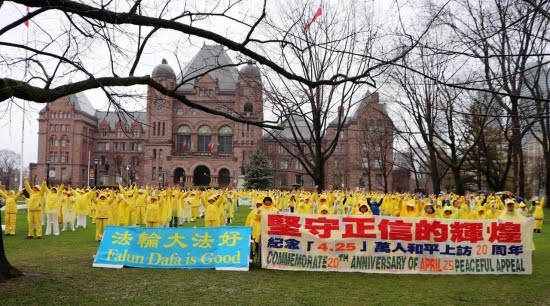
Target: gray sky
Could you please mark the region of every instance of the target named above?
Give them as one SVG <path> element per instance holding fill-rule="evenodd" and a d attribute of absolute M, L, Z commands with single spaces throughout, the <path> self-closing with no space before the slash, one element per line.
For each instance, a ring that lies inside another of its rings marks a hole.
<path fill-rule="evenodd" d="M 204 42 L 202 39 L 193 38 L 189 40 L 181 39 L 180 35 L 174 35 L 174 32 L 164 32 L 153 39 L 144 53 L 135 75 L 149 74 L 152 70 L 165 57 L 176 71 L 178 71 L 177 59 L 174 53 L 177 48 L 178 57 L 182 66 L 198 51 Z M 0 149 L 9 149 L 20 153 L 23 115 L 21 109 L 23 102 L 17 99 L 14 104 L 3 101 L 0 105 L 0 128 L 2 132 L 0 139 Z M 31 42 L 46 31 L 54 37 L 63 25 L 60 21 L 58 13 L 53 12 L 41 15 L 31 21 L 30 27 L 19 26 L 2 36 L 0 40 L 20 43 L 25 42 L 28 35 Z M 38 131 L 38 113 L 45 105 L 32 102 L 25 102 L 26 111 L 24 116 L 25 126 L 25 136 L 24 159 L 25 165 L 37 161 Z M 216 32 L 236 40 L 243 35 L 243 29 L 235 25 L 229 26 L 227 22 L 215 22 L 208 20 L 197 25 Z M 21 17 L 25 12 L 25 7 L 6 2 L 0 10 L 0 28 Z M 96 109 L 105 110 L 108 105 L 106 97 L 100 90 L 92 90 L 84 92 Z M 252 5 L 258 0 L 251 0 L 237 6 L 234 10 L 235 14 L 254 16 L 261 5 Z M 372 4 L 374 9 L 381 12 L 386 10 L 392 5 L 390 0 L 376 0 L 364 2 Z M 22 79 L 22 71 L 9 69 L 11 67 L 0 67 L 0 75 L 18 79 Z M 95 46 L 90 54 L 93 62 L 93 57 L 98 59 L 109 56 L 105 49 Z M 94 75 L 101 75 L 109 72 L 108 67 L 88 65 L 87 68 L 94 67 Z M 133 110 L 142 110 L 145 104 L 145 100 L 128 106 Z M 19 52 L 23 56 L 22 51 L 0 47 L 0 53 Z M 129 89 L 145 93 L 146 86 L 140 86 Z M 212 1 L 204 0 L 205 3 L 193 4 L 198 6 L 212 4 Z M 309 1 L 315 9 L 321 1 Z M 237 54 L 229 52 L 230 57 L 234 60 Z M 336 4 L 337 0 L 328 1 L 324 0 L 325 4 L 332 2 Z M 59 41 L 59 46 L 63 45 L 63 41 Z M 155 2 L 163 2 L 159 0 Z"/>

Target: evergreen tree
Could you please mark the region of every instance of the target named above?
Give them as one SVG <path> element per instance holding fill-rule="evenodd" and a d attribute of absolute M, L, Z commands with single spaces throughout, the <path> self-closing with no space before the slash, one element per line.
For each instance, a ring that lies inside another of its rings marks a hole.
<path fill-rule="evenodd" d="M 249 162 L 245 167 L 245 172 L 244 176 L 246 189 L 254 189 L 267 190 L 272 188 L 272 179 L 273 179 L 271 167 L 269 165 L 265 155 L 262 150 L 258 148 L 251 154 Z"/>

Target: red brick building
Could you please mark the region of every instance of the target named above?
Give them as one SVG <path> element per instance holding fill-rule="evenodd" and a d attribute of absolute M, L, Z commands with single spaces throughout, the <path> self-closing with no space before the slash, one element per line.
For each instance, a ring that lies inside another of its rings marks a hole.
<path fill-rule="evenodd" d="M 346 117 L 339 138 L 337 146 L 332 156 L 327 160 L 325 180 L 325 187 L 328 188 L 331 184 L 337 189 L 362 189 L 392 192 L 392 181 L 394 126 L 386 111 L 385 105 L 380 103 L 378 92 L 372 93 L 368 92 L 359 102 L 358 106 L 353 113 Z M 301 185 L 306 189 L 312 189 L 315 185 L 314 181 L 306 172 L 300 161 L 295 158 L 284 149 L 280 142 L 287 143 L 292 139 L 292 131 L 287 127 L 282 132 L 278 133 L 279 143 L 275 137 L 267 136 L 263 137 L 264 150 L 273 167 L 274 173 L 274 187 L 281 189 L 290 189 L 295 185 Z M 294 117 L 291 121 L 306 141 L 310 132 L 304 118 Z M 333 139 L 337 131 L 337 120 L 328 125 L 327 134 L 327 139 Z"/>
<path fill-rule="evenodd" d="M 153 88 L 147 88 L 147 108 L 145 112 L 105 112 L 95 110 L 84 94 L 71 95 L 52 102 L 39 112 L 39 132 L 38 162 L 30 166 L 30 179 L 35 182 L 45 179 L 48 168 L 50 184 L 63 182 L 75 186 L 86 186 L 88 182 L 88 165 L 92 171 L 97 167 L 97 185 L 135 182 L 139 185 L 179 186 L 206 185 L 233 188 L 250 154 L 261 140 L 262 131 L 258 127 L 238 123 L 191 108 L 171 98 L 161 94 Z M 153 69 L 151 76 L 166 86 L 186 95 L 190 100 L 216 110 L 240 115 L 253 120 L 263 120 L 262 80 L 258 68 L 250 64 L 238 70 L 221 46 L 211 46 L 205 45 L 183 69 L 178 76 L 165 60 Z M 94 185 L 96 179 L 91 179 L 90 186 Z"/>

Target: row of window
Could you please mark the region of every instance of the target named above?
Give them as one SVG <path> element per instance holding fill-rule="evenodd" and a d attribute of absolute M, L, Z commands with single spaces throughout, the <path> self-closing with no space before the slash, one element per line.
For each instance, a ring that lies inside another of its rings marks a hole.
<path fill-rule="evenodd" d="M 281 160 L 280 163 L 280 168 L 281 170 L 285 170 L 289 169 L 290 162 L 287 160 Z M 298 160 L 295 161 L 294 166 L 295 170 L 303 170 L 304 168 L 302 162 Z"/>
<path fill-rule="evenodd" d="M 138 151 L 138 152 L 142 151 L 142 145 L 141 143 L 133 142 L 125 143 L 127 142 L 113 142 L 113 151 Z M 110 151 L 111 147 L 110 142 L 97 142 L 97 151 Z"/>
<path fill-rule="evenodd" d="M 70 119 L 71 117 L 71 113 L 69 112 L 51 112 L 50 115 L 50 119 Z"/>
<path fill-rule="evenodd" d="M 64 125 L 54 124 L 50 124 L 50 132 L 69 132 L 71 128 L 70 129 L 70 125 Z"/>
<path fill-rule="evenodd" d="M 69 152 L 61 152 L 61 153 L 58 157 L 58 152 L 55 152 L 51 151 L 50 150 L 48 160 L 49 158 L 50 163 L 55 163 L 59 162 L 64 163 L 68 163 L 69 161 Z"/>
<path fill-rule="evenodd" d="M 116 135 L 117 138 L 125 138 L 127 133 L 130 133 L 129 128 L 128 126 L 127 131 L 126 133 L 121 127 L 117 128 Z M 139 129 L 135 129 L 131 131 L 131 134 L 133 138 L 137 138 L 141 137 L 141 130 Z M 110 129 L 103 127 L 100 132 L 102 137 L 107 137 L 109 132 L 110 132 Z"/>
<path fill-rule="evenodd" d="M 132 158 L 131 156 L 130 162 L 131 166 L 135 167 L 139 166 L 140 163 L 139 158 L 138 156 L 133 156 Z M 107 164 L 107 160 L 105 156 L 103 155 L 101 155 L 99 159 L 99 165 L 103 165 Z M 126 164 L 123 160 L 122 156 L 118 156 L 114 158 L 118 160 L 119 160 L 119 164 L 124 165 Z"/>
<path fill-rule="evenodd" d="M 209 152 L 216 151 L 219 153 L 231 153 L 233 150 L 233 136 L 225 136 L 217 135 L 217 141 L 214 141 L 213 136 L 209 135 L 198 135 L 196 143 L 192 142 L 191 135 L 176 135 L 175 148 L 175 152 L 186 152 L 190 151 L 205 152 Z"/>
<path fill-rule="evenodd" d="M 62 181 L 66 181 L 68 178 L 67 168 L 63 167 L 59 169 L 61 170 L 60 171 L 61 176 L 60 178 Z M 50 167 L 48 175 L 50 179 L 55 180 L 57 175 L 55 167 Z"/>
<path fill-rule="evenodd" d="M 164 179 L 165 179 L 165 174 L 162 167 L 158 167 L 158 176 L 159 180 Z M 157 180 L 157 167 L 152 167 L 152 180 L 155 181 Z"/>
<path fill-rule="evenodd" d="M 303 175 L 297 174 L 294 177 L 294 183 L 291 184 L 295 184 L 300 185 L 302 186 L 305 186 L 305 180 L 303 177 Z M 288 186 L 289 184 L 288 180 L 286 176 L 281 176 L 280 179 L 280 186 Z M 316 186 L 315 185 L 315 181 L 314 183 L 313 178 L 310 182 L 310 187 Z"/>
<path fill-rule="evenodd" d="M 51 147 L 56 147 L 59 145 L 59 141 L 57 138 L 57 136 L 51 136 L 50 139 L 49 143 Z M 61 138 L 61 146 L 64 147 L 69 146 L 69 139 L 67 135 L 63 135 Z"/>
<path fill-rule="evenodd" d="M 165 136 L 166 122 L 153 122 L 152 133 L 153 136 Z"/>

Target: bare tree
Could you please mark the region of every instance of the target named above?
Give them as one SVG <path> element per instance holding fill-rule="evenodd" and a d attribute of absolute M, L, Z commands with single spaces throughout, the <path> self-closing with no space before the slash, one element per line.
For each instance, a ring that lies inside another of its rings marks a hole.
<path fill-rule="evenodd" d="M 448 48 L 440 48 L 437 52 L 464 56 L 475 60 L 483 71 L 483 76 L 482 80 L 487 90 L 492 93 L 496 102 L 506 113 L 510 117 L 511 131 L 511 151 L 515 193 L 523 195 L 525 186 L 525 174 L 522 141 L 523 136 L 533 123 L 522 118 L 520 100 L 522 91 L 525 87 L 526 75 L 529 61 L 535 59 L 546 51 L 547 40 L 547 31 L 550 20 L 540 13 L 550 8 L 548 1 L 536 2 L 544 9 L 538 10 L 523 2 L 504 0 L 483 1 L 471 0 L 461 0 L 454 3 L 439 20 L 454 32 L 456 41 L 464 48 L 452 50 Z M 451 46 L 460 46 L 455 44 Z"/>
<path fill-rule="evenodd" d="M 13 179 L 17 176 L 18 177 L 20 162 L 20 155 L 13 151 L 9 150 L 0 150 L 0 175 L 2 184 L 6 186 L 7 189 L 17 188 L 14 183 Z"/>

